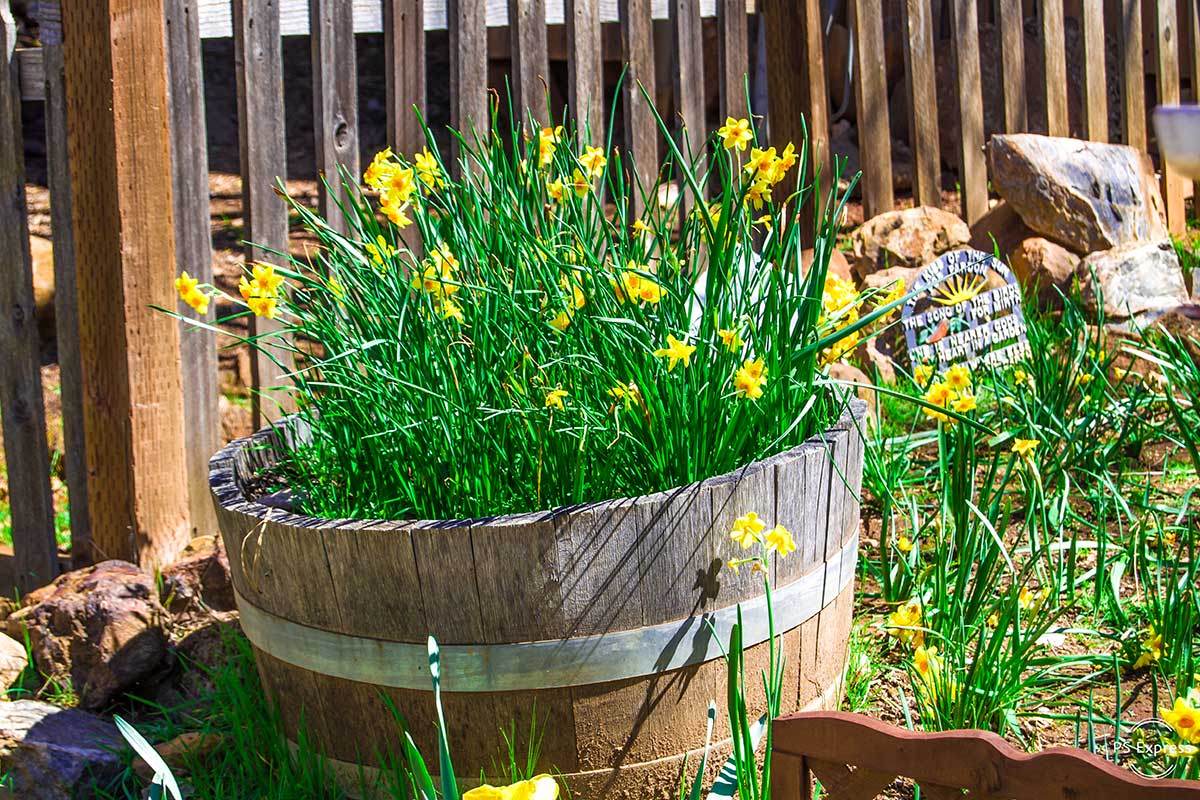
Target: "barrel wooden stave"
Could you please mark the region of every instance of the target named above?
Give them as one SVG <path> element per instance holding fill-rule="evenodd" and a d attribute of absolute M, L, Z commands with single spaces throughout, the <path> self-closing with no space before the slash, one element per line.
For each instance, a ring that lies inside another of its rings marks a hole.
<path fill-rule="evenodd" d="M 555 640 L 671 622 L 750 600 L 762 594 L 761 576 L 744 569 L 736 576 L 722 564 L 741 553 L 727 535 L 736 517 L 754 510 L 770 524 L 785 524 L 797 539 L 798 551 L 788 559 L 774 559 L 771 569 L 777 591 L 836 558 L 857 532 L 862 442 L 853 419 L 844 418 L 837 427 L 795 449 L 727 475 L 650 496 L 484 520 L 410 523 L 320 520 L 260 507 L 223 489 L 215 494 L 238 593 L 247 601 L 282 619 L 333 632 L 423 645 L 429 631 L 445 645 Z M 547 725 L 541 763 L 618 798 L 670 772 L 669 786 L 677 782 L 680 753 L 702 742 L 709 699 L 725 707 L 725 664 L 719 658 L 669 673 L 601 684 L 520 692 L 443 694 L 460 773 L 470 775 L 498 760 L 501 728 L 525 735 L 533 708 Z M 433 697 L 425 690 L 382 687 L 309 672 L 261 651 L 256 654 L 265 685 L 280 705 L 285 729 L 294 736 L 302 722 L 315 747 L 337 761 L 378 763 L 378 752 L 398 753 L 399 739 L 384 697 L 404 713 L 423 752 L 435 754 Z M 827 605 L 782 637 L 788 668 L 784 712 L 813 703 L 841 681 L 853 599 L 852 583 L 838 590 L 853 561 L 835 566 L 825 585 Z M 257 450 L 237 457 L 242 480 L 269 462 L 269 455 Z M 747 674 L 757 675 L 768 653 L 766 642 L 747 649 Z M 760 681 L 748 680 L 754 709 L 763 709 Z M 619 765 L 621 778 L 602 777 Z M 715 731 L 729 730 L 722 714 Z"/>

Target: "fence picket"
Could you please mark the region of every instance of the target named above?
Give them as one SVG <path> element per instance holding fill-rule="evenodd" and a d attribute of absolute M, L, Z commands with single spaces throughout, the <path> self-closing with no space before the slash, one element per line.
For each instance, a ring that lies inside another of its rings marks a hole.
<path fill-rule="evenodd" d="M 286 177 L 286 144 L 283 125 L 278 122 L 284 118 L 282 49 L 279 28 L 278 6 L 271 0 L 233 0 L 235 60 L 236 64 L 240 166 L 247 262 L 280 262 L 269 250 L 287 252 L 288 236 L 286 206 L 273 192 L 274 179 Z M 261 427 L 267 420 L 279 417 L 276 405 L 260 394 L 264 389 L 280 385 L 284 371 L 280 364 L 287 363 L 287 354 L 277 353 L 278 362 L 256 349 L 251 355 L 251 385 L 254 426 Z M 278 327 L 268 318 L 251 316 L 249 320 L 250 336 L 261 336 Z"/>
<path fill-rule="evenodd" d="M 974 0 L 951 0 L 956 76 L 960 123 L 959 158 L 959 177 L 963 218 L 971 225 L 987 211 L 987 169 L 983 150 L 984 138 L 982 95 L 978 41 L 977 7 Z"/>
<path fill-rule="evenodd" d="M 1123 68 L 1122 92 L 1123 104 L 1123 143 L 1144 151 L 1147 146 L 1147 135 L 1144 84 L 1144 65 L 1141 0 L 1121 0 L 1122 31 L 1120 36 Z"/>
<path fill-rule="evenodd" d="M 34 310 L 33 276 L 27 225 L 21 111 L 14 51 L 16 28 L 6 0 L 0 0 L 0 200 L 6 210 L 0 217 L 0 347 L 0 407 L 7 470 L 16 573 L 19 587 L 25 591 L 47 582 L 59 572 L 54 530 L 54 512 L 49 480 L 50 469 L 40 369 L 40 346 Z"/>
<path fill-rule="evenodd" d="M 705 113 L 705 93 L 704 82 L 696 77 L 704 74 L 704 58 L 700 15 L 698 5 L 692 0 L 672 0 L 671 19 L 675 57 L 672 66 L 676 107 L 678 109 L 680 146 L 686 155 L 689 151 L 697 157 L 701 155 L 706 136 Z M 683 214 L 687 213 L 695 199 L 680 180 L 680 188 L 687 200 L 682 207 Z"/>
<path fill-rule="evenodd" d="M 473 128 L 484 132 L 490 123 L 487 89 L 487 38 L 484 0 L 447 0 L 450 59 L 450 73 L 451 123 L 470 142 Z M 451 149 L 454 163 L 450 166 L 454 174 L 458 173 L 459 146 L 454 142 Z"/>
<path fill-rule="evenodd" d="M 401 152 L 409 154 L 423 147 L 425 136 L 413 106 L 424 111 L 426 93 L 425 40 L 423 0 L 383 0 L 386 83 L 386 107 L 389 145 Z"/>
<path fill-rule="evenodd" d="M 1069 120 L 1068 116 L 1064 16 L 1062 0 L 1041 0 L 1040 29 L 1044 61 L 1044 81 L 1047 117 L 1047 129 L 1050 136 L 1069 136 Z"/>
<path fill-rule="evenodd" d="M 544 81 L 548 81 L 548 63 L 545 12 L 545 0 L 509 0 L 509 32 L 511 43 L 513 83 L 515 96 L 514 108 L 520 116 L 520 122 L 524 122 L 527 114 L 532 114 L 533 118 L 543 125 L 550 121 Z"/>
<path fill-rule="evenodd" d="M 201 51 L 196 0 L 166 0 L 164 7 L 167 33 L 167 58 L 171 121 L 171 151 L 177 271 L 185 271 L 204 284 L 213 280 L 206 129 Z M 190 514 L 193 534 L 204 535 L 217 532 L 216 518 L 208 483 L 208 458 L 219 448 L 218 369 L 215 334 L 181 322 L 180 353 L 184 401 L 186 464 Z M 215 308 L 202 316 L 180 301 L 177 308 L 181 314 L 200 317 L 211 324 L 216 318 Z"/>
<path fill-rule="evenodd" d="M 863 174 L 862 192 L 865 218 L 893 210 L 894 201 L 892 178 L 890 126 L 885 64 L 878 54 L 884 53 L 881 0 L 850 0 L 854 29 L 857 35 L 856 64 L 859 79 L 855 82 L 859 144 Z"/>
<path fill-rule="evenodd" d="M 1178 41 L 1179 29 L 1177 21 L 1175 0 L 1154 0 L 1155 6 L 1158 97 L 1158 103 L 1164 105 L 1178 104 L 1180 99 L 1179 47 Z M 1180 235 L 1186 231 L 1186 221 L 1184 207 L 1184 182 L 1181 176 L 1172 169 L 1170 164 L 1163 161 L 1161 187 L 1166 209 L 1168 227 L 1172 234 Z"/>
<path fill-rule="evenodd" d="M 1004 102 L 1004 129 L 1008 134 L 1027 131 L 1027 119 L 1024 48 L 1023 5 L 1021 0 L 997 0 L 1001 43 L 1000 52 Z"/>
<path fill-rule="evenodd" d="M 649 191 L 652 179 L 657 170 L 657 148 L 658 134 L 653 112 L 643 96 L 639 83 L 651 99 L 656 98 L 655 54 L 650 0 L 620 0 L 619 6 L 622 59 L 628 66 L 621 89 L 626 135 L 626 155 L 632 155 L 635 170 L 629 170 L 629 190 L 632 202 L 631 214 L 639 215 L 644 207 L 643 192 Z"/>
<path fill-rule="evenodd" d="M 315 147 L 318 171 L 326 180 L 318 183 L 319 209 L 334 229 L 345 232 L 346 224 L 334 201 L 345 202 L 346 194 L 338 168 L 343 168 L 355 177 L 359 172 L 356 57 L 352 5 L 341 0 L 310 0 L 310 37 L 313 71 L 313 108 Z"/>
<path fill-rule="evenodd" d="M 905 0 L 904 6 L 906 35 L 904 42 L 904 61 L 909 90 L 908 103 L 908 130 L 914 162 L 913 179 L 914 202 L 923 206 L 941 206 L 941 165 L 936 78 L 934 66 L 934 40 L 930 0 Z"/>
<path fill-rule="evenodd" d="M 1108 123 L 1104 21 L 1104 0 L 1082 0 L 1082 25 L 1083 69 L 1084 135 L 1091 141 L 1107 142 L 1109 138 Z"/>
<path fill-rule="evenodd" d="M 726 117 L 743 118 L 749 117 L 746 97 L 746 76 L 749 66 L 747 16 L 744 0 L 717 0 L 719 95 L 719 111 L 722 122 Z"/>
<path fill-rule="evenodd" d="M 570 113 L 580 127 L 580 141 L 588 139 L 583 128 L 590 130 L 593 138 L 599 138 L 605 129 L 601 27 L 598 0 L 566 0 L 565 9 L 566 38 L 568 43 L 568 103 Z"/>
<path fill-rule="evenodd" d="M 51 205 L 52 252 L 54 261 L 56 346 L 59 366 L 64 449 L 63 458 L 69 497 L 72 565 L 81 566 L 92 562 L 85 433 L 83 422 L 83 393 L 79 341 L 79 313 L 76 280 L 75 234 L 72 223 L 72 199 L 69 168 L 67 130 L 67 107 L 60 4 L 55 0 L 43 0 L 38 4 L 39 36 L 42 44 L 47 176 Z"/>
<path fill-rule="evenodd" d="M 1191 46 L 1190 50 L 1191 58 L 1188 66 L 1189 70 L 1191 89 L 1191 101 L 1200 105 L 1200 0 L 1183 0 L 1183 4 L 1188 13 Z M 1193 215 L 1200 218 L 1200 180 L 1193 181 Z M 1194 282 L 1193 289 L 1193 297 L 1200 297 L 1200 283 Z"/>

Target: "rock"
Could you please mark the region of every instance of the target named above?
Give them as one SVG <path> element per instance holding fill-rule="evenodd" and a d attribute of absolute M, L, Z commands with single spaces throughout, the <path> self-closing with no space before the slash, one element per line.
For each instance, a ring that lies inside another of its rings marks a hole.
<path fill-rule="evenodd" d="M 55 280 L 52 243 L 49 239 L 35 235 L 30 235 L 30 248 L 32 260 L 35 313 L 39 326 L 53 329 L 55 317 L 54 299 L 55 295 Z"/>
<path fill-rule="evenodd" d="M 845 361 L 837 361 L 828 366 L 826 371 L 829 378 L 855 384 L 854 390 L 859 398 L 869 403 L 873 400 L 875 394 L 871 380 L 863 370 Z"/>
<path fill-rule="evenodd" d="M 159 601 L 154 578 L 130 563 L 119 561 L 106 561 L 91 567 L 59 576 L 53 583 L 31 594 L 29 604 L 7 620 L 8 631 L 28 630 L 34 663 L 44 675 L 59 681 L 69 680 L 84 709 L 98 709 L 161 666 L 167 653 L 167 637 L 162 625 L 167 613 Z"/>
<path fill-rule="evenodd" d="M 858 344 L 856 351 L 856 357 L 860 363 L 867 365 L 869 369 L 876 377 L 876 382 L 886 385 L 893 385 L 896 381 L 896 365 L 890 353 L 893 349 L 893 337 L 880 334 L 866 339 Z"/>
<path fill-rule="evenodd" d="M 210 754 L 223 744 L 225 738 L 217 733 L 186 732 L 172 739 L 154 746 L 155 750 L 171 770 L 176 779 L 187 773 L 187 758 L 202 758 Z M 132 766 L 134 772 L 146 782 L 154 778 L 154 769 L 139 756 L 134 759 Z"/>
<path fill-rule="evenodd" d="M 1167 236 L 1162 202 L 1150 157 L 1130 147 L 1031 134 L 995 135 L 988 146 L 993 186 L 1030 228 L 1082 255 L 1142 240 L 1157 240 Z"/>
<path fill-rule="evenodd" d="M 12 686 L 25 670 L 28 664 L 28 655 L 23 644 L 10 636 L 0 633 L 0 700 L 7 699 L 5 691 Z"/>
<path fill-rule="evenodd" d="M 35 700 L 20 700 L 9 703 L 0 703 L 0 773 L 9 775 L 13 796 L 26 800 L 64 800 L 78 796 L 92 796 L 87 790 L 95 783 L 104 783 L 116 777 L 123 769 L 122 755 L 126 749 L 125 743 L 112 723 L 82 711 L 62 708 Z"/>
<path fill-rule="evenodd" d="M 1080 264 L 1077 273 L 1080 281 L 1085 309 L 1097 314 L 1100 300 L 1097 296 L 1097 287 L 1101 293 L 1105 316 L 1113 318 L 1127 318 L 1145 313 L 1169 310 L 1186 303 L 1188 299 L 1179 260 L 1171 240 L 1168 238 L 1153 242 L 1136 242 L 1089 255 Z"/>
<path fill-rule="evenodd" d="M 1028 292 L 1035 293 L 1044 304 L 1059 305 L 1055 302 L 1059 297 L 1056 288 L 1068 293 L 1072 279 L 1078 268 L 1081 259 L 1075 254 L 1055 243 L 1041 237 L 1031 237 L 1020 243 L 1010 254 L 1010 264 L 1023 288 Z"/>
<path fill-rule="evenodd" d="M 252 410 L 250 404 L 231 401 L 225 394 L 221 394 L 218 400 L 218 410 L 220 417 L 222 439 L 226 442 L 250 436 L 254 433 Z"/>
<path fill-rule="evenodd" d="M 835 276 L 844 280 L 853 280 L 851 266 L 844 252 L 836 248 L 831 252 L 827 274 Z M 801 252 L 801 266 L 803 275 L 807 275 L 812 263 L 814 251 L 811 247 Z"/>
<path fill-rule="evenodd" d="M 863 282 L 864 288 L 879 289 L 887 289 L 891 287 L 899 280 L 903 280 L 906 292 L 911 290 L 924 267 L 902 267 L 898 266 L 877 271 L 867 276 Z"/>
<path fill-rule="evenodd" d="M 883 213 L 865 222 L 850 237 L 856 273 L 861 280 L 877 271 L 897 267 L 923 267 L 943 253 L 962 248 L 970 240 L 970 230 L 964 221 L 952 214 L 936 207 L 917 207 Z"/>
<path fill-rule="evenodd" d="M 1156 325 L 1176 338 L 1187 350 L 1194 361 L 1200 364 L 1200 305 L 1189 303 L 1174 308 L 1167 311 L 1157 320 Z"/>
<path fill-rule="evenodd" d="M 1005 201 L 1001 200 L 971 226 L 971 236 L 968 245 L 973 249 L 990 254 L 998 253 L 1002 260 L 1008 261 L 1013 250 L 1024 240 L 1037 235 Z"/>
<path fill-rule="evenodd" d="M 235 609 L 235 603 L 229 563 L 220 536 L 203 536 L 192 540 L 176 562 L 162 571 L 162 585 L 160 597 L 164 605 L 173 613 L 182 613 L 207 609 L 218 611 L 229 611 Z"/>

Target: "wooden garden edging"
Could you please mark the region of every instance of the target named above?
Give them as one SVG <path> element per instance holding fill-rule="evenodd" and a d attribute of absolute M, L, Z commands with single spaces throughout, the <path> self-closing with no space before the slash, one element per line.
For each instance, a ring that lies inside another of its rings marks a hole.
<path fill-rule="evenodd" d="M 940 800 L 965 797 L 1013 800 L 1200 800 L 1200 784 L 1189 781 L 1144 779 L 1088 752 L 1070 747 L 1053 747 L 1031 755 L 1017 750 L 994 733 L 976 730 L 924 733 L 898 728 L 866 716 L 840 712 L 810 712 L 777 718 L 773 728 L 771 795 L 774 800 L 809 800 L 813 797 L 812 778 L 819 780 L 827 800 L 872 800 L 898 777 L 910 778 L 921 787 L 923 799 Z"/>

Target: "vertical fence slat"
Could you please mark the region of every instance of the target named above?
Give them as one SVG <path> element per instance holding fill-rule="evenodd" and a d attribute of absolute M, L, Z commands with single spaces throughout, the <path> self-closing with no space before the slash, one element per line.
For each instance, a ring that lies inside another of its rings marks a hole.
<path fill-rule="evenodd" d="M 1183 0 L 1184 6 L 1188 12 L 1190 34 L 1191 54 L 1189 69 L 1192 102 L 1200 104 L 1200 0 Z M 1193 216 L 1200 217 L 1200 180 L 1193 181 Z M 1200 297 L 1200 281 L 1193 281 L 1193 297 Z"/>
<path fill-rule="evenodd" d="M 176 267 L 205 284 L 213 280 L 204 89 L 197 0 L 166 0 L 164 7 L 167 30 L 168 81 L 171 100 L 171 147 L 176 253 Z M 185 426 L 186 464 L 192 533 L 202 535 L 216 532 L 216 518 L 208 484 L 208 459 L 219 448 L 218 367 L 215 333 L 181 323 L 181 355 Z M 180 300 L 178 311 L 190 317 L 198 314 Z M 211 324 L 215 318 L 214 307 L 202 318 Z"/>
<path fill-rule="evenodd" d="M 513 79 L 515 98 L 514 108 L 521 119 L 514 120 L 514 124 L 525 121 L 528 113 L 541 124 L 550 122 L 544 81 L 548 81 L 548 59 L 546 35 L 546 18 L 545 0 L 508 0 Z"/>
<path fill-rule="evenodd" d="M 70 511 L 72 565 L 78 567 L 92 562 L 85 433 L 83 421 L 83 394 L 79 345 L 79 315 L 76 279 L 75 237 L 72 222 L 72 209 L 67 136 L 67 104 L 65 84 L 60 3 L 55 0 L 43 0 L 38 5 L 39 23 L 45 92 L 46 158 L 51 209 L 51 222 L 55 283 L 56 345 L 60 376 L 64 451 L 63 455 Z"/>
<path fill-rule="evenodd" d="M 472 141 L 472 125 L 485 139 L 490 125 L 487 89 L 487 47 L 486 6 L 484 0 L 447 0 L 447 19 L 449 28 L 451 121 L 467 141 Z M 450 166 L 453 173 L 458 173 L 458 146 L 452 143 L 452 153 L 455 163 Z"/>
<path fill-rule="evenodd" d="M 720 117 L 722 121 L 727 117 L 748 118 L 746 83 L 746 76 L 749 65 L 747 15 L 744 0 L 717 0 L 716 8 L 718 31 L 718 57 L 720 105 Z"/>
<path fill-rule="evenodd" d="M 269 248 L 287 253 L 288 235 L 286 206 L 273 192 L 274 179 L 286 177 L 286 145 L 284 132 L 283 69 L 278 4 L 272 0 L 233 0 L 235 62 L 236 66 L 240 165 L 245 236 L 247 243 L 245 257 L 248 262 L 261 261 L 278 263 L 278 258 L 268 253 Z M 267 354 L 254 350 L 251 355 L 254 424 L 257 428 L 279 415 L 276 405 L 270 398 L 259 395 L 261 390 L 280 385 L 284 371 Z M 249 322 L 251 335 L 261 336 L 278 327 L 268 318 L 251 316 Z M 275 356 L 281 360 L 286 357 L 280 353 Z"/>
<path fill-rule="evenodd" d="M 1001 70 L 1003 78 L 1004 116 L 1005 131 L 1009 133 L 1026 132 L 1028 123 L 1027 119 L 1024 52 L 1023 5 L 1021 0 L 998 0 L 1000 34 L 1001 38 Z"/>
<path fill-rule="evenodd" d="M 329 185 L 328 190 L 322 181 L 318 183 L 319 209 L 334 229 L 345 232 L 346 224 L 333 200 L 346 201 L 346 194 L 338 168 L 344 168 L 356 180 L 359 172 L 357 101 L 357 76 L 353 12 L 353 5 L 345 0 L 310 0 L 310 34 L 313 74 L 313 103 L 315 150 L 318 169 Z"/>
<path fill-rule="evenodd" d="M 700 12 L 699 5 L 691 0 L 672 0 L 670 11 L 675 55 L 672 71 L 676 104 L 681 122 L 678 133 L 681 150 L 686 154 L 690 151 L 694 157 L 701 157 L 706 136 L 705 113 L 705 91 L 703 79 L 697 79 L 704 74 L 704 59 Z M 688 213 L 693 199 L 682 178 L 676 178 L 686 200 L 682 208 L 684 214 Z"/>
<path fill-rule="evenodd" d="M 914 158 L 913 188 L 916 204 L 924 206 L 941 206 L 941 162 L 938 123 L 938 106 L 934 57 L 934 40 L 930 0 L 905 0 L 904 6 L 906 34 L 904 42 L 904 59 L 909 88 L 908 117 L 909 139 Z"/>
<path fill-rule="evenodd" d="M 84 406 L 89 475 L 95 476 L 88 489 L 93 544 L 98 557 L 132 560 L 152 571 L 171 562 L 190 539 L 178 322 L 151 307 L 175 307 L 175 255 L 166 33 L 160 4 L 154 13 L 131 13 L 127 0 L 95 0 L 63 4 L 65 82 L 70 113 L 69 145 L 80 318 L 80 351 L 87 401 Z"/>
<path fill-rule="evenodd" d="M 1050 136 L 1069 136 L 1069 127 L 1067 97 L 1064 18 L 1062 0 L 1041 0 L 1041 41 L 1044 59 L 1044 82 L 1048 132 Z"/>
<path fill-rule="evenodd" d="M 807 133 L 810 157 L 809 175 L 819 175 L 822 200 L 829 191 L 830 161 L 829 120 L 820 8 L 819 0 L 801 0 L 800 7 L 788 0 L 763 0 L 763 23 L 766 27 L 767 68 L 769 107 L 769 132 L 771 141 L 779 148 L 790 142 L 800 145 L 806 136 L 803 115 L 807 117 Z M 802 220 L 805 224 L 804 233 L 810 235 L 811 213 L 805 212 Z"/>
<path fill-rule="evenodd" d="M 1122 71 L 1123 123 L 1124 143 L 1143 151 L 1147 149 L 1147 138 L 1144 79 L 1144 65 L 1141 0 L 1121 0 L 1122 29 L 1121 33 Z"/>
<path fill-rule="evenodd" d="M 851 0 L 854 29 L 857 35 L 856 60 L 858 79 L 855 83 L 859 137 L 859 148 L 863 173 L 863 194 L 864 216 L 868 218 L 893 209 L 894 200 L 893 193 L 890 126 L 885 64 L 879 56 L 884 50 L 882 23 L 882 5 L 880 0 Z"/>
<path fill-rule="evenodd" d="M 975 0 L 952 0 L 953 36 L 960 123 L 959 157 L 960 163 L 959 177 L 963 218 L 971 225 L 987 211 L 987 181 L 986 164 L 983 149 L 984 137 L 982 95 L 978 38 L 977 7 Z"/>
<path fill-rule="evenodd" d="M 566 0 L 564 11 L 568 46 L 568 101 L 571 115 L 579 126 L 581 139 L 587 138 L 584 130 L 585 124 L 590 129 L 592 138 L 600 138 L 605 130 L 604 115 L 603 70 L 601 46 L 601 27 L 599 11 L 599 0 Z"/>
<path fill-rule="evenodd" d="M 53 523 L 54 515 L 49 479 L 50 470 L 40 370 L 40 346 L 34 310 L 33 277 L 27 226 L 20 99 L 14 52 L 16 28 L 6 0 L 0 0 L 0 196 L 4 211 L 0 216 L 0 403 L 9 488 L 14 555 L 18 587 L 25 591 L 50 581 L 59 572 Z"/>
<path fill-rule="evenodd" d="M 1179 49 L 1179 27 L 1177 21 L 1175 0 L 1154 0 L 1155 5 L 1158 96 L 1158 103 L 1165 105 L 1179 104 L 1180 98 Z M 1184 183 L 1182 178 L 1164 159 L 1162 165 L 1162 192 L 1166 208 L 1168 228 L 1174 234 L 1183 234 L 1186 228 L 1184 205 Z"/>
<path fill-rule="evenodd" d="M 644 206 L 642 192 L 649 190 L 657 170 L 657 129 L 652 110 L 642 94 L 639 82 L 651 99 L 656 98 L 655 61 L 651 4 L 649 0 L 620 0 L 619 5 L 622 57 L 628 67 L 621 90 L 626 130 L 626 154 L 632 154 L 637 174 L 631 172 L 629 188 L 632 201 L 632 213 L 639 215 Z"/>
<path fill-rule="evenodd" d="M 424 143 L 424 134 L 413 106 L 424 110 L 426 101 L 426 87 L 424 5 L 423 0 L 384 0 L 383 8 L 386 82 L 386 111 L 388 123 L 388 143 L 398 151 L 408 154 L 420 149 Z"/>
<path fill-rule="evenodd" d="M 1082 0 L 1082 33 L 1084 125 L 1086 139 L 1105 143 L 1109 140 L 1106 78 L 1106 66 L 1104 24 L 1104 0 Z"/>

